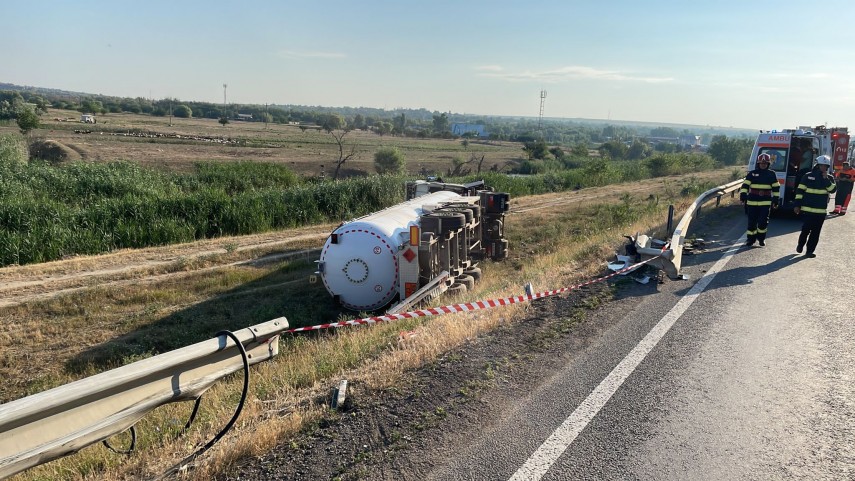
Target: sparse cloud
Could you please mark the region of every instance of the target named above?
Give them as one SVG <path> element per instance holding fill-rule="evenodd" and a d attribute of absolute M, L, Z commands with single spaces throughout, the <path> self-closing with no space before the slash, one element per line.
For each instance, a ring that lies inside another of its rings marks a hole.
<path fill-rule="evenodd" d="M 636 75 L 615 70 L 605 70 L 584 66 L 567 66 L 551 70 L 539 71 L 506 72 L 501 66 L 491 65 L 475 67 L 482 76 L 503 79 L 510 81 L 534 81 L 548 83 L 556 83 L 569 80 L 583 79 L 642 82 L 651 83 L 661 83 L 674 81 L 673 77 L 652 77 Z"/>
<path fill-rule="evenodd" d="M 283 58 L 292 59 L 314 59 L 312 58 L 329 59 L 344 58 L 345 54 L 337 52 L 304 51 L 283 50 L 278 52 L 278 55 Z"/>

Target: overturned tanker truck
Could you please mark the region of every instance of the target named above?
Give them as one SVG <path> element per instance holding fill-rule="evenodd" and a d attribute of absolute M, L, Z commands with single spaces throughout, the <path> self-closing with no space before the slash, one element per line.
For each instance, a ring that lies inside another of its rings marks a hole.
<path fill-rule="evenodd" d="M 458 294 L 470 289 L 482 274 L 477 262 L 484 259 L 501 260 L 508 256 L 508 243 L 504 236 L 504 217 L 509 208 L 509 194 L 493 192 L 481 181 L 466 184 L 414 181 L 406 184 L 406 201 L 388 208 L 340 225 L 333 231 L 324 244 L 318 263 L 318 272 L 326 288 L 340 305 L 355 311 L 375 311 L 388 306 L 387 312 L 402 312 L 422 301 L 435 297 L 444 292 Z"/>

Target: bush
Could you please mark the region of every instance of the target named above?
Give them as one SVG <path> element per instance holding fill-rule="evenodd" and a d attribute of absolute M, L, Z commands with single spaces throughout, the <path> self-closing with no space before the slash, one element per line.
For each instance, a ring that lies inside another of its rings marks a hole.
<path fill-rule="evenodd" d="M 173 110 L 173 116 L 183 118 L 188 118 L 192 117 L 192 112 L 191 108 L 184 104 L 176 106 Z"/>
<path fill-rule="evenodd" d="M 27 107 L 22 109 L 18 112 L 16 122 L 22 134 L 26 135 L 31 131 L 39 127 L 39 115 L 31 108 Z"/>
<path fill-rule="evenodd" d="M 716 167 L 716 163 L 714 159 L 708 155 L 695 153 L 674 153 L 670 154 L 657 154 L 642 161 L 652 177 L 658 177 L 677 174 L 692 171 L 710 170 Z"/>
<path fill-rule="evenodd" d="M 404 173 L 406 163 L 404 156 L 397 148 L 391 147 L 381 147 L 374 155 L 374 164 L 376 171 L 380 174 L 391 174 L 396 175 Z"/>

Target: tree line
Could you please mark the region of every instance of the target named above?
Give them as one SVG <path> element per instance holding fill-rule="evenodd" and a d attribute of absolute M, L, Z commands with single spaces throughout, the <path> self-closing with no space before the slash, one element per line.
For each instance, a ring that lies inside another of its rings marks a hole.
<path fill-rule="evenodd" d="M 337 142 L 345 149 L 343 134 L 352 130 L 369 130 L 381 135 L 391 135 L 420 138 L 452 138 L 451 125 L 457 122 L 483 125 L 490 140 L 521 142 L 528 165 L 524 162 L 519 172 L 539 171 L 534 162 L 552 159 L 566 162 L 568 158 L 588 157 L 589 149 L 595 148 L 600 155 L 614 160 L 643 160 L 655 154 L 677 153 L 686 150 L 674 142 L 660 139 L 676 139 L 682 135 L 699 135 L 702 143 L 709 146 L 710 153 L 720 164 L 731 165 L 742 163 L 747 156 L 745 144 L 750 142 L 748 130 L 729 137 L 712 128 L 701 131 L 679 130 L 675 127 L 608 123 L 602 124 L 563 120 L 550 120 L 542 123 L 532 118 L 470 116 L 422 109 L 398 109 L 390 111 L 374 108 L 282 106 L 276 105 L 230 104 L 226 105 L 169 98 L 164 99 L 128 98 L 97 95 L 70 95 L 66 92 L 43 89 L 0 90 L 0 120 L 14 119 L 24 134 L 38 126 L 38 116 L 46 112 L 48 107 L 97 114 L 125 112 L 158 116 L 192 117 L 218 119 L 224 125 L 239 114 L 251 115 L 253 121 L 296 124 L 303 128 L 319 128 L 331 133 L 338 132 Z M 337 165 L 347 159 L 343 150 Z M 462 138 L 467 144 L 473 135 L 466 134 Z"/>
<path fill-rule="evenodd" d="M 43 112 L 49 107 L 96 114 L 125 112 L 150 115 L 235 120 L 238 114 L 251 115 L 254 122 L 293 123 L 306 126 L 372 130 L 381 135 L 451 138 L 451 124 L 462 123 L 483 125 L 491 140 L 524 142 L 526 136 L 536 135 L 551 144 L 573 145 L 578 143 L 598 144 L 612 140 L 628 141 L 638 137 L 675 137 L 687 133 L 700 135 L 702 143 L 708 144 L 714 135 L 742 136 L 749 135 L 751 131 L 710 127 L 679 130 L 673 127 L 628 122 L 551 119 L 540 122 L 537 118 L 471 115 L 416 109 L 399 109 L 389 110 L 366 107 L 331 107 L 265 104 L 224 104 L 182 100 L 174 98 L 152 99 L 141 97 L 132 98 L 70 93 L 51 89 L 19 88 L 10 84 L 0 84 L 0 119 L 16 119 L 14 104 L 26 103 Z"/>

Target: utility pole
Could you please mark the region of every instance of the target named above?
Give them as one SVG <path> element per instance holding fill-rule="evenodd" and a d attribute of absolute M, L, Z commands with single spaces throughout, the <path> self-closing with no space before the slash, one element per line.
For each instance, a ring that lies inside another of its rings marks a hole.
<path fill-rule="evenodd" d="M 542 129 L 542 121 L 543 117 L 545 100 L 547 93 L 545 90 L 541 90 L 540 95 L 540 106 L 538 126 L 538 130 L 541 131 Z"/>
<path fill-rule="evenodd" d="M 227 84 L 225 83 L 223 83 L 224 95 L 224 106 L 223 115 L 226 119 L 227 117 L 227 99 L 226 94 Z"/>

